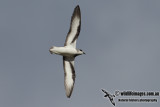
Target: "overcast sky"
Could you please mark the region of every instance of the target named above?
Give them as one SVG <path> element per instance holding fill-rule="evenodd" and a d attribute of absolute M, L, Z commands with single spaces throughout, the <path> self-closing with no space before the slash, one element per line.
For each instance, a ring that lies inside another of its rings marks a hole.
<path fill-rule="evenodd" d="M 101 87 L 109 92 L 109 93 L 114 94 L 116 90 L 125 91 L 129 90 L 134 91 L 160 91 L 160 40 L 160 0 L 82 0 L 12 0 L 0 0 L 0 107 L 113 107 L 109 100 L 103 98 L 104 94 L 101 90 Z M 64 87 L 64 74 L 62 61 L 62 57 L 57 55 L 51 55 L 49 52 L 49 48 L 54 45 L 57 46 L 63 46 L 67 34 L 69 29 L 72 12 L 76 5 L 79 5 L 81 9 L 82 22 L 80 35 L 77 44 L 77 48 L 82 49 L 87 55 L 78 56 L 75 61 L 76 79 L 74 89 L 70 99 L 66 98 Z M 133 107 L 137 106 L 142 107 L 159 107 L 160 103 L 160 97 L 146 97 L 149 98 L 157 98 L 159 102 L 153 103 L 126 103 L 118 102 L 119 96 L 115 96 L 116 107 Z"/>

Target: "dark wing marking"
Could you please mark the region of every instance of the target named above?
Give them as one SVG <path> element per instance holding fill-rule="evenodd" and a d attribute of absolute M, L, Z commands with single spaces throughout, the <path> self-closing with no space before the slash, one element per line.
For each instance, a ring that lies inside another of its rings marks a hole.
<path fill-rule="evenodd" d="M 72 16 L 71 20 L 70 27 L 68 34 L 66 38 L 64 46 L 70 45 L 74 47 L 75 49 L 76 45 L 76 41 L 79 35 L 81 27 L 81 14 L 79 5 L 77 5 L 76 8 L 75 8 L 73 13 Z"/>
<path fill-rule="evenodd" d="M 102 89 L 101 89 L 108 97 L 109 93 Z"/>
<path fill-rule="evenodd" d="M 114 103 L 113 97 L 114 96 L 110 95 L 108 97 L 113 105 L 115 106 L 115 101 Z"/>
<path fill-rule="evenodd" d="M 64 57 L 63 55 L 63 59 L 64 73 L 64 82 L 66 93 L 66 95 L 69 99 L 72 93 L 75 81 L 75 76 L 76 78 L 74 67 L 74 57 L 68 58 L 70 57 Z"/>
<path fill-rule="evenodd" d="M 104 90 L 102 88 L 102 90 L 106 95 L 103 97 L 108 97 L 112 104 L 115 106 L 115 101 L 114 103 L 113 97 L 115 97 L 115 96 L 110 94 Z"/>

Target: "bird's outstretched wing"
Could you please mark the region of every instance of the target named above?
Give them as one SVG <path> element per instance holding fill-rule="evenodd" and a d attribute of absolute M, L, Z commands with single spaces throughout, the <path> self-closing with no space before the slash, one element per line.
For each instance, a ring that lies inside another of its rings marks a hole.
<path fill-rule="evenodd" d="M 109 93 L 102 89 L 101 90 L 107 95 L 109 95 Z"/>
<path fill-rule="evenodd" d="M 113 99 L 114 95 L 109 95 L 108 97 L 112 104 L 115 106 L 115 103 Z"/>
<path fill-rule="evenodd" d="M 81 27 L 81 14 L 79 5 L 77 5 L 74 10 L 73 14 L 72 15 L 70 26 L 70 28 L 67 36 L 65 42 L 64 46 L 71 46 L 75 48 L 76 48 L 76 41 L 79 35 Z"/>
<path fill-rule="evenodd" d="M 115 106 L 115 101 L 114 103 L 113 97 L 115 97 L 115 96 L 110 94 L 104 90 L 102 89 L 101 89 L 106 95 L 103 97 L 108 97 L 112 104 Z"/>
<path fill-rule="evenodd" d="M 74 63 L 74 57 L 64 57 L 63 55 L 63 60 L 64 74 L 64 82 L 66 93 L 66 95 L 69 99 L 71 95 L 73 90 L 75 80 L 75 76 Z"/>

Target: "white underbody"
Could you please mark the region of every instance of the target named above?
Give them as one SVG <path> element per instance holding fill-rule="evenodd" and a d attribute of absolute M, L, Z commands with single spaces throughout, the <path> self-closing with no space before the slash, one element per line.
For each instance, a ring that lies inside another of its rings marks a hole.
<path fill-rule="evenodd" d="M 51 52 L 56 54 L 69 57 L 72 56 L 84 54 L 81 52 L 77 49 L 70 47 L 66 46 L 62 47 L 55 47 L 55 46 L 49 50 L 51 51 Z"/>
<path fill-rule="evenodd" d="M 74 10 L 73 14 L 72 15 L 70 26 L 70 28 L 65 41 L 64 46 L 65 47 L 58 47 L 54 46 L 49 49 L 51 50 L 49 50 L 51 54 L 57 54 L 63 56 L 63 60 L 64 74 L 64 82 L 66 93 L 66 95 L 69 99 L 70 97 L 71 96 L 75 81 L 76 74 L 75 73 L 74 64 L 74 60 L 76 56 L 80 55 L 85 54 L 81 49 L 76 49 L 76 43 L 80 32 L 81 26 L 81 14 L 79 5 L 77 5 Z"/>

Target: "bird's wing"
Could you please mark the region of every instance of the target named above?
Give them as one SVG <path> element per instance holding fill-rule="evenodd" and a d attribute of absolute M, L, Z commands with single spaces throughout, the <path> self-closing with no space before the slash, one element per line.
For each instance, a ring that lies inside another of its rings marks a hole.
<path fill-rule="evenodd" d="M 109 95 L 109 93 L 102 89 L 101 90 L 107 95 Z"/>
<path fill-rule="evenodd" d="M 115 103 L 113 99 L 113 96 L 109 95 L 108 97 L 112 104 L 115 106 Z"/>
<path fill-rule="evenodd" d="M 113 99 L 111 100 L 110 98 L 111 103 L 115 106 L 115 101 L 114 103 Z"/>
<path fill-rule="evenodd" d="M 72 15 L 70 26 L 70 28 L 67 36 L 65 42 L 64 46 L 71 46 L 75 48 L 76 48 L 76 41 L 79 35 L 81 27 L 81 14 L 79 5 L 77 5 L 74 10 L 73 14 Z"/>
<path fill-rule="evenodd" d="M 75 76 L 74 61 L 74 57 L 64 57 L 63 55 L 63 59 L 64 73 L 64 82 L 66 93 L 66 95 L 69 99 L 70 97 L 71 96 L 74 85 L 75 80 Z"/>

